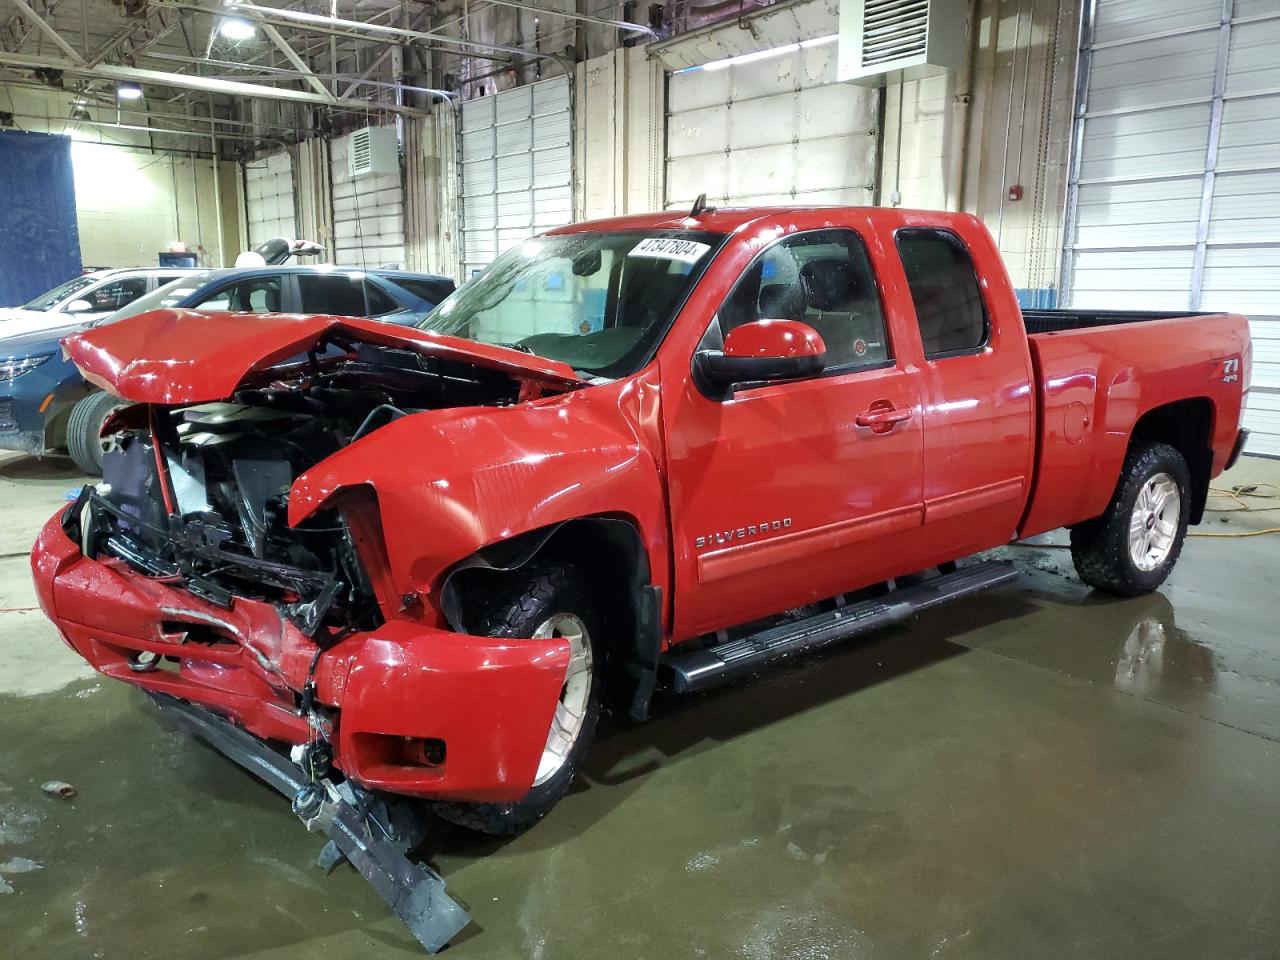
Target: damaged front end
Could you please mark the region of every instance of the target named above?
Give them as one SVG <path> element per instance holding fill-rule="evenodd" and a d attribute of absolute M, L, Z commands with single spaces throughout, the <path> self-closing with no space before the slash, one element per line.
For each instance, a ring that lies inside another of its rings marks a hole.
<path fill-rule="evenodd" d="M 143 575 L 176 585 L 221 609 L 230 610 L 236 597 L 269 603 L 302 634 L 324 646 L 350 632 L 378 625 L 378 609 L 342 514 L 323 515 L 292 529 L 287 522 L 288 495 L 293 481 L 301 473 L 338 449 L 340 425 L 320 415 L 250 403 L 212 403 L 183 408 L 146 410 L 146 427 L 124 431 L 120 451 L 104 458 L 103 483 L 86 487 L 64 519 L 64 529 L 86 557 L 111 556 Z"/>
<path fill-rule="evenodd" d="M 83 369 L 137 404 L 120 411 L 106 427 L 120 436 L 119 451 L 104 457 L 104 478 L 47 524 L 32 554 L 38 596 L 66 642 L 102 673 L 141 687 L 237 761 L 293 797 L 300 817 L 327 833 L 430 950 L 440 948 L 466 920 L 437 877 L 405 860 L 399 846 L 379 846 L 385 794 L 449 800 L 514 801 L 529 791 L 569 658 L 563 639 L 513 641 L 458 633 L 417 597 L 401 595 L 389 580 L 376 492 L 369 486 L 336 492 L 304 519 L 290 522 L 290 496 L 300 476 L 394 422 L 449 407 L 502 407 L 571 387 L 572 373 L 522 371 L 519 357 L 471 356 L 447 342 L 360 329 L 360 322 L 297 318 L 310 334 L 259 330 L 276 345 L 261 352 L 268 360 L 233 371 L 216 367 L 205 382 L 177 373 L 161 387 L 146 366 L 120 364 L 100 340 L 67 345 Z"/>

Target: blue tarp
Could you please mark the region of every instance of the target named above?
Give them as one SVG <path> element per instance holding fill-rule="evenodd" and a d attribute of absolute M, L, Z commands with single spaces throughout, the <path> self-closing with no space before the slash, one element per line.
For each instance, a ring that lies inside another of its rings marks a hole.
<path fill-rule="evenodd" d="M 81 268 L 70 137 L 2 130 L 0 134 L 0 306 L 17 306 L 80 274 Z"/>

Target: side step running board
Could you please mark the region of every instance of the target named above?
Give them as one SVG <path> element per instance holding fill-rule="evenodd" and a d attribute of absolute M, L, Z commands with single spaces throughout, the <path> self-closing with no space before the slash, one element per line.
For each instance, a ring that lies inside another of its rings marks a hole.
<path fill-rule="evenodd" d="M 750 673 L 771 662 L 812 650 L 830 643 L 900 622 L 924 610 L 1014 580 L 1018 574 L 1012 565 L 1001 561 L 984 561 L 890 593 L 797 621 L 789 622 L 671 659 L 667 662 L 673 691 L 680 694 L 699 691 L 724 681 Z"/>

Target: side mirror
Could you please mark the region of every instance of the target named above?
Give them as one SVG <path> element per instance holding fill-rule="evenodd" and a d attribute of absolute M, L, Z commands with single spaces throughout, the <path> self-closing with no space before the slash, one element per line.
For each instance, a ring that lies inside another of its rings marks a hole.
<path fill-rule="evenodd" d="M 815 375 L 824 368 L 826 348 L 821 336 L 811 327 L 799 321 L 765 319 L 739 326 L 729 332 L 722 351 L 706 350 L 695 353 L 695 373 L 710 387 L 724 391 L 739 383 L 796 379 Z"/>
<path fill-rule="evenodd" d="M 95 308 L 88 300 L 78 299 L 70 302 L 65 308 L 65 312 L 72 314 L 89 312 L 93 312 Z"/>

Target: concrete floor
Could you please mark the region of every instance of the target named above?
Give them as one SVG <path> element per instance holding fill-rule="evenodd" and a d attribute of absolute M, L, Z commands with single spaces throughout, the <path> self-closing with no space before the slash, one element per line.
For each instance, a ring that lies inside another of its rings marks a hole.
<path fill-rule="evenodd" d="M 510 843 L 487 842 L 440 824 L 433 861 L 477 922 L 448 953 L 453 957 L 969 958 L 1275 958 L 1280 955 L 1280 605 L 1280 536 L 1192 540 L 1162 593 L 1128 602 L 1094 596 L 1071 576 L 1069 554 L 1053 547 L 1008 549 L 1026 573 L 1014 584 L 761 678 L 688 701 L 661 705 L 653 723 L 603 734 L 574 793 L 531 833 Z M 25 553 L 39 524 L 80 480 L 63 465 L 0 457 L 0 794 L 0 955 L 29 958 L 417 957 L 420 950 L 349 867 L 327 878 L 312 864 L 321 842 L 303 831 L 280 798 L 212 752 L 161 730 L 140 694 L 97 678 L 60 644 L 34 605 Z M 1280 480 L 1280 463 L 1247 458 L 1220 484 Z M 1201 531 L 1237 532 L 1280 524 L 1280 511 L 1211 521 Z M 51 800 L 39 788 L 48 779 L 70 780 L 80 791 L 73 801 Z"/>

